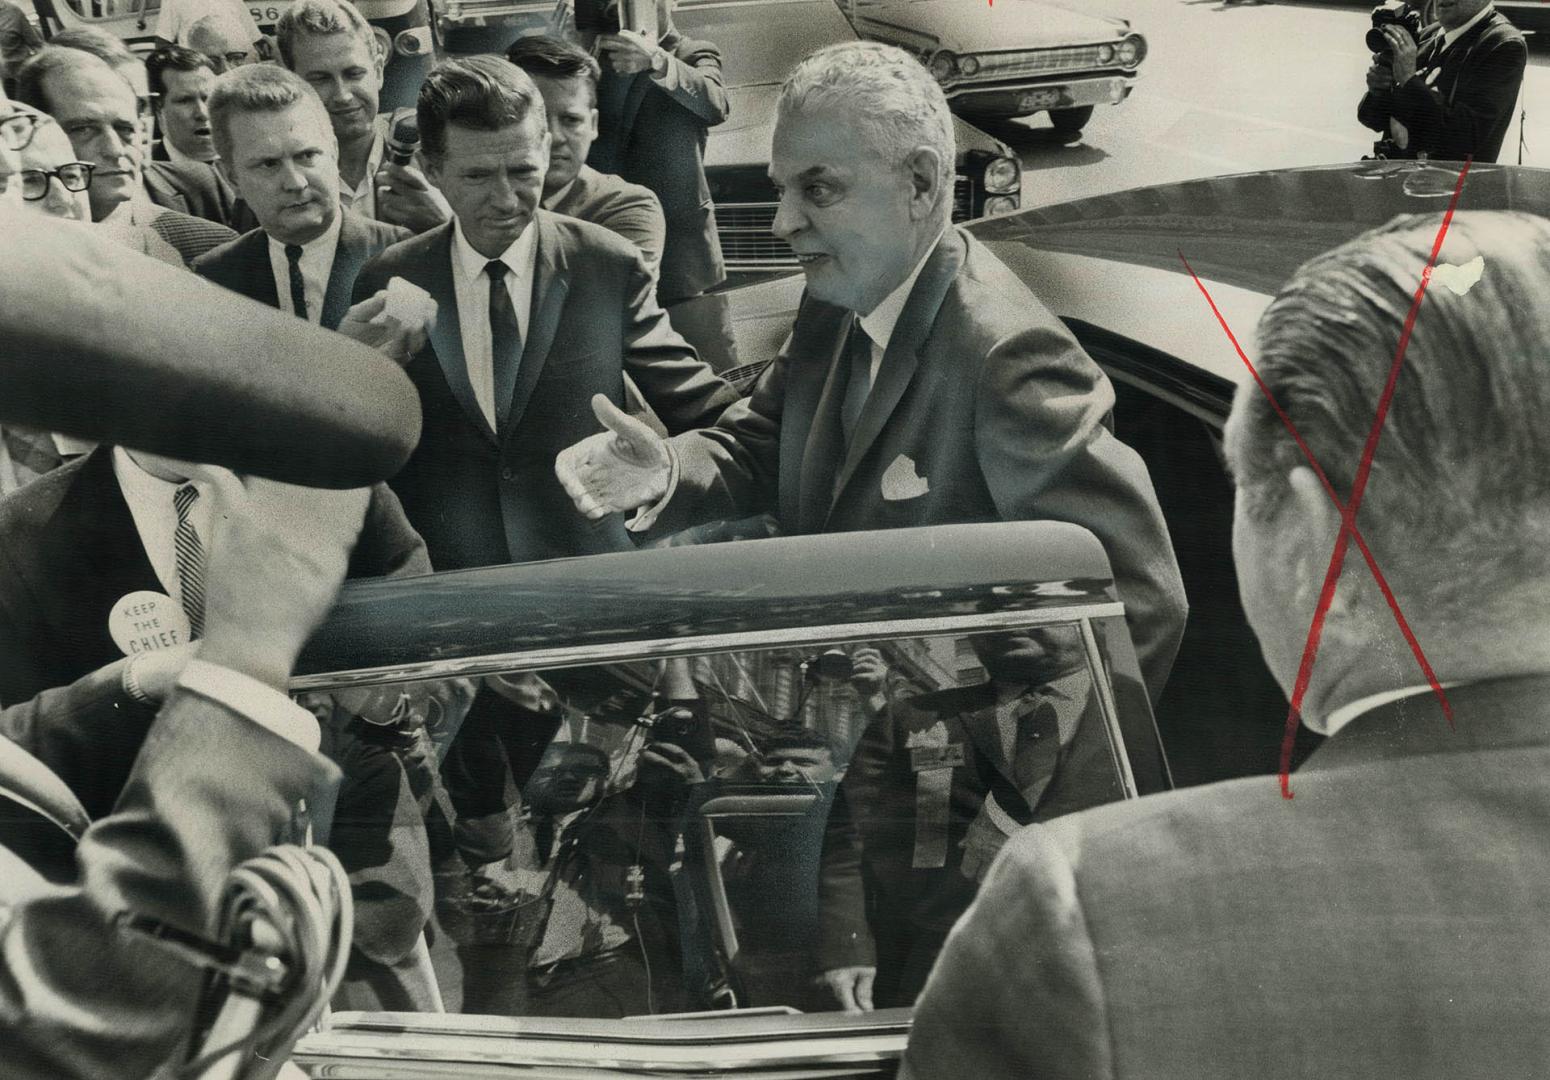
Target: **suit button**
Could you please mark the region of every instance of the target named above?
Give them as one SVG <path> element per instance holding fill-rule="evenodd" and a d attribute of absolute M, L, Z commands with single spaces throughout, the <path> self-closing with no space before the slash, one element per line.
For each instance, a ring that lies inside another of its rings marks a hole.
<path fill-rule="evenodd" d="M 502 468 L 501 473 L 501 478 L 504 480 L 509 481 L 513 479 L 514 474 L 512 469 L 508 467 L 509 468 Z"/>

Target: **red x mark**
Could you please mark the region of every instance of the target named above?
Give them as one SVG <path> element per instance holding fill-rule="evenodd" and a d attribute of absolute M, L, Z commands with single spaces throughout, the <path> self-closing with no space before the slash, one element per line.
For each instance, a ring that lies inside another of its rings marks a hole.
<path fill-rule="evenodd" d="M 1304 648 L 1292 694 L 1281 751 L 1279 777 L 1283 798 L 1294 798 L 1289 785 L 1290 761 L 1301 716 L 1301 708 L 1317 655 L 1327 613 L 1331 607 L 1349 543 L 1354 539 L 1418 664 L 1439 701 L 1451 727 L 1454 721 L 1451 706 L 1356 523 L 1371 467 L 1420 306 L 1456 208 L 1471 162 L 1466 159 L 1415 293 L 1398 344 L 1354 478 L 1350 500 L 1344 503 L 1289 417 L 1269 389 L 1241 347 L 1210 294 L 1181 252 L 1180 257 L 1256 384 L 1313 469 L 1325 491 L 1341 514 L 1341 525 Z"/>

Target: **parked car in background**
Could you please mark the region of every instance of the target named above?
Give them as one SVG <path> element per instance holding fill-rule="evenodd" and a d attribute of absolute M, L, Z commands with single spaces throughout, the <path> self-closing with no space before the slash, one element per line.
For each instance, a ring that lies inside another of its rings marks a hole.
<path fill-rule="evenodd" d="M 1131 29 L 1128 22 L 1036 0 L 1002 0 L 998 3 L 982 3 L 977 0 L 845 0 L 847 13 L 860 36 L 894 44 L 917 55 L 943 87 L 955 111 L 970 117 L 1011 118 L 1046 112 L 1057 132 L 1074 137 L 1087 123 L 1097 106 L 1119 104 L 1131 93 L 1148 50 L 1145 38 Z"/>

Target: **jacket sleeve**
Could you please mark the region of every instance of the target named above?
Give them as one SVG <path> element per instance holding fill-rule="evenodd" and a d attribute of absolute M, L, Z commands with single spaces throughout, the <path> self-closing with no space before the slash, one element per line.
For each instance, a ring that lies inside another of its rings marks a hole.
<path fill-rule="evenodd" d="M 658 275 L 665 243 L 666 225 L 660 203 L 655 195 L 643 189 L 638 193 L 621 194 L 606 210 L 606 214 L 593 219 L 596 223 L 605 227 L 631 242 L 641 251 L 648 269 L 654 278 Z"/>
<path fill-rule="evenodd" d="M 1002 520 L 1056 520 L 1080 525 L 1094 533 L 1107 553 L 1151 698 L 1155 702 L 1170 672 L 1184 629 L 1188 605 L 1172 544 L 1147 470 L 1139 455 L 1113 437 L 1103 422 L 1113 404 L 1113 391 L 1099 368 L 1051 315 L 1046 323 L 1015 331 L 993 345 L 987 357 L 975 401 L 975 443 L 979 465 Z"/>
<path fill-rule="evenodd" d="M 1380 133 L 1386 133 L 1393 108 L 1393 91 L 1368 89 L 1359 103 L 1357 113 L 1358 122 L 1367 128 Z"/>
<path fill-rule="evenodd" d="M 207 938 L 216 937 L 221 889 L 233 866 L 292 835 L 300 815 L 331 816 L 337 769 L 256 723 L 188 691 L 178 691 L 158 716 L 113 813 L 88 829 L 78 848 L 78 880 L 69 886 L 48 885 L 4 848 L 0 850 L 0 893 L 9 915 L 0 926 L 0 1038 L 9 1079 L 148 1075 L 186 1051 L 205 975 L 165 949 L 118 926 L 117 915 L 130 911 Z"/>
<path fill-rule="evenodd" d="M 1114 1073 L 1106 1003 L 1095 948 L 1080 900 L 1073 866 L 1044 826 L 1032 826 L 1010 839 L 986 878 L 977 899 L 951 933 L 918 1002 L 900 1080 L 961 1076 L 984 1080 L 1108 1080 Z"/>
<path fill-rule="evenodd" d="M 834 798 L 824 833 L 819 867 L 818 900 L 819 923 L 814 950 L 814 967 L 820 972 L 849 967 L 876 966 L 876 947 L 866 915 L 866 897 L 861 861 L 861 839 L 849 810 L 846 787 L 842 782 Z"/>
<path fill-rule="evenodd" d="M 350 557 L 349 578 L 380 577 L 403 577 L 430 574 L 433 570 L 424 541 L 408 520 L 396 494 L 384 482 L 373 485 L 365 520 L 357 546 Z"/>
<path fill-rule="evenodd" d="M 650 74 L 651 81 L 676 103 L 693 114 L 708 127 L 723 123 L 729 117 L 729 106 L 724 85 L 721 54 L 713 43 L 679 38 L 662 44 L 668 54 L 667 69 L 661 76 Z"/>
<path fill-rule="evenodd" d="M 1526 65 L 1527 51 L 1523 38 L 1515 36 L 1502 39 L 1487 51 L 1481 44 L 1480 55 L 1470 58 L 1468 71 L 1462 73 L 1451 99 L 1416 75 L 1395 90 L 1392 115 L 1413 132 L 1429 132 L 1426 144 L 1469 152 L 1481 146 L 1504 115 L 1510 113 L 1516 101 Z"/>

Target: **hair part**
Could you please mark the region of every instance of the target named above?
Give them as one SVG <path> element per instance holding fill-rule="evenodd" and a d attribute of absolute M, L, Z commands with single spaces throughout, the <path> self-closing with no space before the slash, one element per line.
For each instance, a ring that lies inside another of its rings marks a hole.
<path fill-rule="evenodd" d="M 530 77 L 521 69 L 498 56 L 478 55 L 440 62 L 433 68 L 420 88 L 417 105 L 417 116 L 423 151 L 428 157 L 439 158 L 446 153 L 448 126 L 452 124 L 481 131 L 497 131 L 523 123 L 534 115 L 540 130 L 548 131 L 544 109 L 532 107 L 541 98 Z"/>
<path fill-rule="evenodd" d="M 1370 470 L 1360 517 L 1360 527 L 1398 595 L 1425 596 L 1430 617 L 1465 616 L 1496 590 L 1521 591 L 1550 572 L 1550 426 L 1550 375 L 1544 366 L 1550 339 L 1550 221 L 1526 213 L 1465 211 L 1453 216 L 1440 261 L 1462 266 L 1482 257 L 1482 277 L 1463 296 L 1433 282 L 1422 299 Z M 1304 264 L 1267 308 L 1259 324 L 1259 373 L 1323 469 L 1339 498 L 1347 501 L 1420 279 L 1436 240 L 1441 214 L 1403 216 Z M 1307 461 L 1259 390 L 1243 389 L 1228 428 L 1226 449 L 1246 521 L 1270 523 L 1289 496 L 1288 475 Z"/>
<path fill-rule="evenodd" d="M 170 71 L 189 73 L 204 69 L 216 74 L 214 63 L 206 54 L 186 47 L 173 45 L 159 48 L 150 54 L 145 61 L 149 91 L 160 99 L 167 94 L 165 79 L 166 73 Z M 162 103 L 159 99 L 158 110 Z"/>
<path fill-rule="evenodd" d="M 292 71 L 270 64 L 244 65 L 219 76 L 208 104 L 212 138 L 219 157 L 230 165 L 234 164 L 231 125 L 234 114 L 280 113 L 299 106 L 312 112 L 322 131 L 330 134 L 328 142 L 332 146 L 332 129 L 325 107 L 310 86 Z"/>
<path fill-rule="evenodd" d="M 353 35 L 364 43 L 373 57 L 377 57 L 377 41 L 370 25 L 354 5 L 340 0 L 297 0 L 282 16 L 277 23 L 275 32 L 277 48 L 283 65 L 293 71 L 295 67 L 294 49 L 297 36 L 303 34 L 322 36 L 341 34 Z"/>
<path fill-rule="evenodd" d="M 890 166 L 903 169 L 914 151 L 924 146 L 937 151 L 942 216 L 950 216 L 956 154 L 952 115 L 942 89 L 915 57 L 899 48 L 875 42 L 861 41 L 829 45 L 810 54 L 791 71 L 782 87 L 778 102 L 779 119 L 797 113 L 841 108 L 855 121 L 872 150 Z"/>
<path fill-rule="evenodd" d="M 543 35 L 529 35 L 518 39 L 507 50 L 506 57 L 509 62 L 530 76 L 559 80 L 583 78 L 588 84 L 594 106 L 597 98 L 597 88 L 601 75 L 601 67 L 597 59 L 573 43 L 554 37 Z"/>

